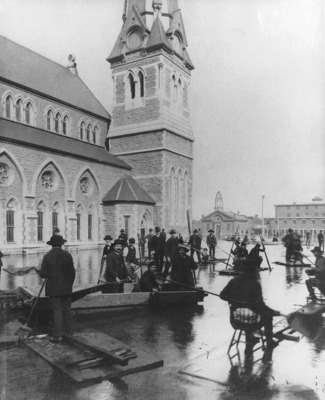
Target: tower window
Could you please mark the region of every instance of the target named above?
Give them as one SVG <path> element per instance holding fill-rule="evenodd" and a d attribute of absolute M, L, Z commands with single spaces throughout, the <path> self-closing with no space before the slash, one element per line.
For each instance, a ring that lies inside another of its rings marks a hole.
<path fill-rule="evenodd" d="M 135 86 L 136 84 L 132 75 L 133 74 L 129 74 L 129 78 L 130 88 L 131 99 L 134 99 L 135 97 Z"/>
<path fill-rule="evenodd" d="M 77 215 L 77 239 L 78 241 L 82 240 L 80 239 L 81 235 L 80 236 L 81 228 L 81 214 L 79 213 L 75 214 Z"/>
<path fill-rule="evenodd" d="M 55 229 L 59 228 L 58 227 L 58 214 L 55 210 L 53 213 L 52 211 L 52 234 L 54 234 Z"/>
<path fill-rule="evenodd" d="M 142 72 L 140 70 L 139 74 L 139 78 L 140 90 L 140 96 L 141 98 L 144 97 L 144 76 Z"/>
<path fill-rule="evenodd" d="M 88 214 L 88 240 L 92 240 L 92 215 L 90 214 Z"/>

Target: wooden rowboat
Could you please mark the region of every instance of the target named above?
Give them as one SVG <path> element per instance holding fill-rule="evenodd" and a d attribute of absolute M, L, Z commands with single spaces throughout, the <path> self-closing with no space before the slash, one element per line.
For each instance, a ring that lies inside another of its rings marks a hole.
<path fill-rule="evenodd" d="M 103 311 L 119 307 L 150 306 L 162 307 L 178 305 L 196 305 L 204 300 L 204 297 L 208 295 L 204 292 L 192 291 L 167 291 L 169 285 L 165 284 L 162 291 L 155 293 L 148 292 L 101 294 L 95 293 L 94 287 L 77 291 L 72 294 L 72 310 L 78 312 L 89 311 L 94 312 L 99 311 Z M 21 297 L 25 298 L 24 306 L 31 307 L 37 295 L 26 288 L 20 288 Z M 36 311 L 44 311 L 51 309 L 49 298 L 41 295 L 35 308 Z M 92 290 L 91 294 L 86 293 L 87 290 Z M 99 287 L 99 291 L 103 285 L 96 285 Z"/>

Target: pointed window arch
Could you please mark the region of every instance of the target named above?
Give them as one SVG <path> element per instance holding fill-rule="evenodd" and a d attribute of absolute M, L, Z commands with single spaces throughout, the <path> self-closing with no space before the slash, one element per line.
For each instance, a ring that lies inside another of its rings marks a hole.
<path fill-rule="evenodd" d="M 136 88 L 136 83 L 132 74 L 130 73 L 128 77 L 128 79 L 130 87 L 130 98 L 133 99 L 135 98 Z"/>
<path fill-rule="evenodd" d="M 172 168 L 170 173 L 169 180 L 169 211 L 170 217 L 169 219 L 172 224 L 174 223 L 175 207 L 175 175 L 174 168 Z"/>
<path fill-rule="evenodd" d="M 15 113 L 16 121 L 21 122 L 23 122 L 23 103 L 21 99 L 19 99 L 16 103 L 15 109 Z"/>
<path fill-rule="evenodd" d="M 92 240 L 92 236 L 93 220 L 93 208 L 94 207 L 90 206 L 88 212 L 88 240 Z"/>
<path fill-rule="evenodd" d="M 86 131 L 86 138 L 87 142 L 90 142 L 90 136 L 92 129 L 91 124 L 88 124 Z"/>
<path fill-rule="evenodd" d="M 31 103 L 29 101 L 28 103 L 25 110 L 25 120 L 26 124 L 27 124 L 31 125 L 32 123 L 32 119 L 33 107 Z"/>
<path fill-rule="evenodd" d="M 9 94 L 6 99 L 5 105 L 6 109 L 5 115 L 7 119 L 12 119 L 13 111 L 13 100 L 11 96 Z"/>
<path fill-rule="evenodd" d="M 11 199 L 8 204 L 7 206 L 6 215 L 6 235 L 7 243 L 14 243 L 15 220 L 15 218 L 14 203 Z"/>
<path fill-rule="evenodd" d="M 53 123 L 53 114 L 52 110 L 49 110 L 47 113 L 47 130 L 52 131 Z"/>
<path fill-rule="evenodd" d="M 80 241 L 81 239 L 81 220 L 82 208 L 81 204 L 79 204 L 76 210 L 77 222 L 77 241 Z"/>
<path fill-rule="evenodd" d="M 62 131 L 63 135 L 67 135 L 68 131 L 69 121 L 69 119 L 67 115 L 63 118 L 62 125 Z"/>
<path fill-rule="evenodd" d="M 96 144 L 98 140 L 98 135 L 99 137 L 98 132 L 98 128 L 96 125 L 93 131 L 93 143 Z"/>
<path fill-rule="evenodd" d="M 139 75 L 138 73 L 139 79 L 139 85 L 140 93 L 139 93 L 141 98 L 145 97 L 144 96 L 144 76 L 142 72 L 143 71 L 139 71 Z"/>
<path fill-rule="evenodd" d="M 55 117 L 55 124 L 54 129 L 56 133 L 60 133 L 61 121 L 61 116 L 59 112 L 58 112 Z"/>
<path fill-rule="evenodd" d="M 80 140 L 84 140 L 85 136 L 85 124 L 83 121 L 80 126 L 80 133 L 79 131 L 80 136 Z"/>
<path fill-rule="evenodd" d="M 53 207 L 52 212 L 52 235 L 53 235 L 55 230 L 58 229 L 59 229 L 58 223 L 59 217 L 59 212 L 58 214 L 59 208 L 59 204 L 56 202 Z"/>

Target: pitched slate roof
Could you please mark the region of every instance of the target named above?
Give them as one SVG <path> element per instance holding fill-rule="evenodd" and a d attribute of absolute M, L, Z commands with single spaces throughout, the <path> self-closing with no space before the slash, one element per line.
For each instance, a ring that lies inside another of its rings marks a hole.
<path fill-rule="evenodd" d="M 158 15 L 157 17 L 154 21 L 152 26 L 150 35 L 148 40 L 147 47 L 148 48 L 159 45 L 164 45 L 169 49 L 171 49 L 171 47 L 165 32 L 164 28 L 160 19 Z"/>
<path fill-rule="evenodd" d="M 246 221 L 247 219 L 247 217 L 243 215 L 236 214 L 232 212 L 228 212 L 217 210 L 219 211 L 214 211 L 207 215 L 202 217 L 201 221 L 205 220 L 209 220 L 209 218 L 218 213 L 219 214 L 227 220 Z"/>
<path fill-rule="evenodd" d="M 122 202 L 133 203 L 138 203 L 149 204 L 154 205 L 156 202 L 147 193 L 130 175 L 125 175 L 116 182 L 116 183 L 107 193 L 104 197 L 103 200 L 104 203 L 118 203 Z"/>
<path fill-rule="evenodd" d="M 94 162 L 106 164 L 130 170 L 132 168 L 122 160 L 107 152 L 105 148 L 76 139 L 51 132 L 9 120 L 0 117 L 0 141 L 3 142 L 17 143 L 23 146 L 36 148 L 57 153 L 92 161 Z"/>
<path fill-rule="evenodd" d="M 80 78 L 69 71 L 69 69 L 38 54 L 33 51 L 14 42 L 0 35 L 0 77 L 8 81 L 13 82 L 40 93 L 68 104 L 97 115 L 105 119 L 110 119 L 110 116 L 101 104 Z"/>

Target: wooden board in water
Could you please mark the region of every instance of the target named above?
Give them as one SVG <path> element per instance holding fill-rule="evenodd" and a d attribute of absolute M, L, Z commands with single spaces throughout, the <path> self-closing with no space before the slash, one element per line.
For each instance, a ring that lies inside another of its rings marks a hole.
<path fill-rule="evenodd" d="M 124 366 L 109 363 L 96 367 L 79 370 L 77 364 L 68 366 L 69 364 L 89 358 L 94 357 L 95 353 L 91 351 L 91 343 L 93 343 L 94 348 L 98 349 L 99 347 L 108 351 L 113 350 L 116 346 L 128 348 L 126 344 L 100 332 L 86 327 L 79 335 L 83 336 L 85 341 L 90 344 L 88 350 L 84 350 L 69 343 L 63 342 L 59 344 L 53 344 L 49 342 L 48 338 L 33 338 L 21 341 L 22 343 L 36 353 L 50 364 L 54 368 L 58 370 L 72 381 L 75 385 L 89 385 L 97 383 L 103 380 L 109 380 L 118 378 L 135 373 L 152 369 L 158 368 L 163 366 L 163 360 L 154 359 L 146 352 L 135 349 L 138 358 L 128 359 L 128 365 Z"/>
<path fill-rule="evenodd" d="M 286 266 L 289 267 L 311 267 L 311 264 L 307 264 L 299 262 L 293 263 L 294 262 L 287 263 L 276 261 L 277 262 L 273 262 L 273 264 Z"/>

